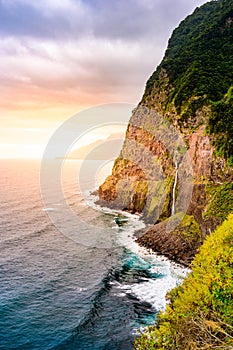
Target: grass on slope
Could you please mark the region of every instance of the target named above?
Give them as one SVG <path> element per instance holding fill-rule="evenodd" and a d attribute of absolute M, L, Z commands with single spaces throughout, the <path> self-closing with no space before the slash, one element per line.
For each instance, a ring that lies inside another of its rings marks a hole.
<path fill-rule="evenodd" d="M 141 350 L 152 349 L 186 350 L 205 349 L 233 349 L 233 243 L 233 214 L 230 214 L 227 220 L 220 226 L 208 237 L 195 258 L 192 265 L 192 273 L 187 277 L 182 285 L 170 292 L 169 296 L 170 302 L 165 312 L 160 314 L 157 321 L 157 325 L 149 327 L 140 337 L 135 340 L 135 349 Z"/>

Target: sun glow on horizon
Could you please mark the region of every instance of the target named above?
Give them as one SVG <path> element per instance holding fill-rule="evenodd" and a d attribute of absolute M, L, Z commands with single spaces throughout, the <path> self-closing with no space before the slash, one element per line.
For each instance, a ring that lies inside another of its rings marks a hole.
<path fill-rule="evenodd" d="M 51 137 L 56 130 L 56 127 L 54 130 L 39 128 L 14 128 L 10 129 L 11 135 L 11 139 L 16 141 L 11 143 L 7 142 L 9 129 L 2 128 L 0 133 L 1 135 L 2 143 L 0 143 L 0 159 L 42 159 L 44 152 L 49 141 Z M 121 138 L 123 139 L 126 127 L 126 123 L 125 125 L 120 125 L 108 126 L 98 127 L 97 129 L 88 131 L 81 138 L 77 139 L 77 143 L 73 144 L 71 148 L 68 152 L 79 148 L 85 146 L 89 145 L 97 141 L 117 138 Z"/>
<path fill-rule="evenodd" d="M 9 144 L 0 144 L 0 159 L 41 159 L 43 155 L 45 147 L 45 145 L 41 144 L 11 144 L 7 143 Z"/>
<path fill-rule="evenodd" d="M 0 128 L 0 136 L 1 140 L 0 147 L 0 159 L 26 159 L 30 158 L 34 159 L 38 159 L 42 158 L 44 150 L 49 139 L 51 135 L 51 129 L 47 128 L 35 127 L 11 127 Z"/>

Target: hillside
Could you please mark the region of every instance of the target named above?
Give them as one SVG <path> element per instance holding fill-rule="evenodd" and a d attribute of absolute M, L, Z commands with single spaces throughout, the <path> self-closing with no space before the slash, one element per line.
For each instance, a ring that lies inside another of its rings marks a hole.
<path fill-rule="evenodd" d="M 135 341 L 135 349 L 142 350 L 151 349 L 178 350 L 209 349 L 222 349 L 229 350 L 233 348 L 233 280 L 233 214 L 213 233 L 208 237 L 195 258 L 192 264 L 192 272 L 185 280 L 181 286 L 173 290 L 168 296 L 170 303 L 164 313 L 160 313 L 156 327 L 149 327 L 143 335 Z"/>
<path fill-rule="evenodd" d="M 233 0 L 210 1 L 197 9 L 174 30 L 164 57 L 161 63 L 149 79 L 142 100 L 134 111 L 129 122 L 125 140 L 119 156 L 116 160 L 111 174 L 99 189 L 100 203 L 108 206 L 133 212 L 141 212 L 145 221 L 150 226 L 146 233 L 138 239 L 138 243 L 155 250 L 185 265 L 189 265 L 206 236 L 215 230 L 233 210 L 233 113 L 232 95 L 233 79 Z"/>
<path fill-rule="evenodd" d="M 228 159 L 232 164 L 233 142 L 232 138 L 233 132 L 232 120 L 233 106 L 232 86 L 233 82 L 233 62 L 232 57 L 233 49 L 232 45 L 233 41 L 233 30 L 232 26 L 233 16 L 233 2 L 230 0 L 222 0 L 220 1 L 212 1 L 199 8 L 197 8 L 193 14 L 187 17 L 173 33 L 168 45 L 163 61 L 150 78 L 147 83 L 146 90 L 141 103 L 152 106 L 156 101 L 156 96 L 161 89 L 161 76 L 166 73 L 168 80 L 168 86 L 166 100 L 163 106 L 163 112 L 167 117 L 174 118 L 170 113 L 172 106 L 177 113 L 176 119 L 178 125 L 181 129 L 188 128 L 194 130 L 200 126 L 204 121 L 207 125 L 207 132 L 211 135 L 218 154 Z M 204 106 L 209 106 L 211 111 L 207 119 L 205 115 L 199 118 L 198 112 L 202 111 Z"/>
<path fill-rule="evenodd" d="M 233 162 L 233 0 L 218 0 L 209 2 L 197 9 L 176 28 L 171 37 L 163 60 L 149 79 L 142 99 L 130 118 L 125 140 L 119 156 L 114 163 L 112 173 L 99 188 L 99 203 L 115 208 L 140 213 L 147 224 L 146 232 L 139 232 L 137 242 L 142 245 L 192 268 L 192 272 L 182 285 L 171 292 L 168 296 L 170 301 L 165 312 L 159 315 L 155 326 L 149 327 L 135 342 L 135 349 L 187 350 L 200 349 L 233 349 L 233 259 Z"/>

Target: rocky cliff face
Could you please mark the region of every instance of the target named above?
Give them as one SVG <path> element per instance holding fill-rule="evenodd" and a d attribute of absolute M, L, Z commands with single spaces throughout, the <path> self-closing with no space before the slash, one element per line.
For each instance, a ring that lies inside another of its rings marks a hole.
<path fill-rule="evenodd" d="M 115 208 L 128 210 L 132 212 L 142 212 L 146 222 L 152 225 L 147 233 L 138 239 L 139 243 L 158 251 L 186 264 L 189 264 L 197 249 L 203 241 L 204 237 L 218 225 L 232 209 L 232 185 L 233 175 L 231 163 L 232 155 L 231 146 L 227 148 L 223 140 L 223 127 L 225 115 L 218 114 L 217 104 L 223 103 L 226 111 L 232 109 L 232 79 L 229 79 L 229 71 L 219 89 L 219 76 L 214 81 L 212 77 L 216 72 L 216 65 L 212 58 L 214 53 L 221 52 L 222 56 L 217 68 L 218 74 L 224 75 L 227 62 L 232 62 L 229 48 L 224 51 L 224 47 L 230 43 L 232 50 L 232 34 L 233 2 L 224 0 L 209 3 L 196 10 L 193 15 L 189 16 L 172 35 L 163 61 L 149 80 L 142 100 L 130 119 L 123 148 L 113 167 L 112 173 L 99 188 L 100 202 Z M 232 130 L 232 115 L 230 113 L 225 126 L 228 140 L 231 144 L 233 135 L 228 129 Z M 225 202 L 225 209 L 218 215 L 210 208 L 218 202 Z M 201 50 L 205 43 L 208 50 L 204 56 Z M 213 118 L 221 127 L 213 129 Z M 180 66 L 173 71 L 174 63 L 177 59 Z M 189 40 L 192 31 L 192 46 Z M 221 192 L 221 185 L 225 190 Z M 217 97 L 214 85 L 218 92 Z"/>

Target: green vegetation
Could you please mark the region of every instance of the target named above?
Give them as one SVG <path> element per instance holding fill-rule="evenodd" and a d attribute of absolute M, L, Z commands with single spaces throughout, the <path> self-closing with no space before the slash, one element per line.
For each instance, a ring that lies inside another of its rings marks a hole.
<path fill-rule="evenodd" d="M 216 184 L 208 185 L 206 188 L 208 199 L 208 203 L 209 203 L 203 215 L 205 219 L 212 217 L 220 218 L 221 222 L 225 220 L 229 214 L 233 212 L 233 183 L 225 183 L 221 185 Z"/>
<path fill-rule="evenodd" d="M 233 125 L 232 121 L 233 109 L 232 98 L 233 64 L 232 56 L 233 50 L 233 0 L 218 0 L 216 1 L 211 1 L 196 9 L 193 14 L 189 16 L 175 29 L 169 42 L 168 47 L 163 60 L 157 69 L 148 80 L 145 93 L 142 102 L 147 101 L 147 97 L 153 94 L 153 89 L 162 89 L 164 85 L 160 82 L 169 79 L 166 87 L 167 97 L 165 103 L 165 111 L 170 111 L 174 105 L 179 116 L 179 125 L 181 126 L 187 123 L 192 131 L 193 124 L 197 127 L 199 126 L 195 118 L 198 113 L 204 114 L 207 130 L 213 137 L 213 142 L 217 150 L 217 154 L 226 158 L 231 165 L 233 162 Z M 209 106 L 212 112 L 206 115 L 203 111 L 203 106 Z M 164 71 L 167 75 L 167 78 L 164 77 Z"/>
<path fill-rule="evenodd" d="M 144 96 L 141 103 L 153 108 L 156 104 L 158 95 L 161 101 L 161 110 L 168 119 L 176 118 L 180 128 L 188 128 L 188 133 L 192 133 L 201 125 L 205 125 L 206 131 L 215 147 L 216 155 L 226 159 L 229 166 L 233 166 L 233 61 L 232 57 L 233 49 L 233 0 L 213 0 L 196 9 L 193 14 L 186 18 L 173 33 L 163 60 L 157 69 L 148 80 Z M 158 315 L 156 325 L 148 327 L 135 341 L 135 349 L 141 350 L 158 349 L 162 350 L 233 349 L 233 213 L 233 183 L 212 183 L 207 180 L 206 189 L 208 204 L 202 214 L 205 222 L 215 225 L 221 224 L 205 241 L 192 263 L 192 271 L 181 286 L 177 287 L 168 294 L 169 301 L 166 310 Z M 200 245 L 203 237 L 199 227 L 193 216 L 185 215 L 180 223 L 172 233 L 191 249 L 197 241 Z M 177 149 L 182 153 L 183 149 Z"/>
<path fill-rule="evenodd" d="M 158 222 L 161 222 L 165 220 L 170 217 L 171 209 L 170 207 L 171 197 L 173 182 L 173 177 L 169 176 L 168 175 L 165 181 L 166 187 L 165 191 L 166 195 L 166 196 L 165 200 L 164 200 L 162 212 L 160 214 L 158 220 Z"/>
<path fill-rule="evenodd" d="M 222 157 L 228 159 L 228 164 L 233 166 L 233 120 L 232 122 L 233 114 L 233 86 L 231 86 L 226 94 L 223 99 L 217 102 L 212 104 L 212 113 L 209 120 L 209 124 L 207 130 L 210 134 L 215 135 L 214 140 L 214 144 L 217 150 L 217 154 Z"/>
<path fill-rule="evenodd" d="M 198 224 L 192 215 L 183 214 L 182 212 L 175 214 L 179 221 L 179 216 L 182 215 L 183 217 L 181 221 L 177 227 L 173 230 L 172 234 L 178 235 L 179 237 L 183 239 L 184 243 L 185 241 L 190 248 L 191 249 L 198 241 L 200 245 L 201 244 L 203 240 L 201 231 Z"/>
<path fill-rule="evenodd" d="M 233 349 L 233 237 L 233 214 L 231 214 L 225 222 L 213 233 L 208 237 L 195 258 L 192 264 L 192 273 L 187 277 L 182 285 L 171 292 L 169 296 L 170 301 L 165 312 L 160 314 L 158 318 L 157 326 L 150 326 L 135 342 L 135 349 L 141 350 L 152 349 L 186 350 L 203 349 Z"/>
<path fill-rule="evenodd" d="M 142 212 L 143 208 L 144 209 L 146 201 L 148 189 L 148 181 L 146 180 L 142 180 L 144 181 L 137 181 L 133 183 L 133 192 L 134 192 L 132 200 L 133 200 L 134 204 L 134 210 L 137 212 Z"/>
<path fill-rule="evenodd" d="M 180 128 L 189 134 L 196 130 L 199 126 L 204 125 L 212 143 L 215 147 L 216 155 L 226 159 L 229 166 L 233 166 L 233 29 L 233 0 L 213 0 L 198 8 L 175 29 L 169 42 L 165 56 L 160 65 L 147 82 L 146 90 L 141 103 L 153 107 L 160 101 L 160 109 L 166 118 L 175 118 Z M 166 310 L 158 315 L 156 325 L 148 327 L 135 341 L 135 349 L 142 350 L 152 349 L 169 350 L 233 349 L 233 213 L 233 183 L 214 183 L 203 178 L 203 182 L 207 181 L 206 186 L 207 206 L 202 214 L 206 224 L 210 223 L 209 228 L 221 224 L 205 241 L 192 263 L 192 271 L 181 286 L 177 287 L 168 294 L 169 301 Z M 192 215 L 185 215 L 173 233 L 191 250 L 196 242 L 201 244 L 203 237 L 199 226 Z M 177 149 L 182 153 L 183 149 Z"/>

